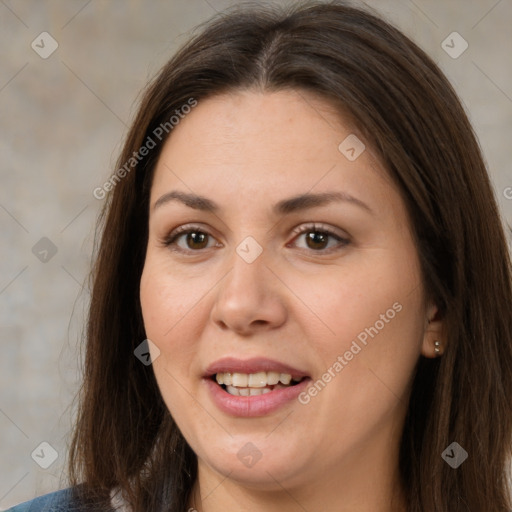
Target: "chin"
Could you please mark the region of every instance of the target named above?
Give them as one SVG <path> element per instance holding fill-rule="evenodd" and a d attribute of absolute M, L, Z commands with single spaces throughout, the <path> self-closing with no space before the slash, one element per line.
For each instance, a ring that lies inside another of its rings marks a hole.
<path fill-rule="evenodd" d="M 206 457 L 202 457 L 202 461 L 217 473 L 226 477 L 246 487 L 262 490 L 273 491 L 282 491 L 283 486 L 292 486 L 304 484 L 307 477 L 301 467 L 311 468 L 311 465 L 301 465 L 297 457 L 297 453 L 276 453 L 276 447 L 268 444 L 260 451 L 249 441 L 243 442 L 243 448 L 231 451 L 219 450 L 222 454 L 216 453 L 209 453 Z M 272 454 L 265 457 L 265 453 Z"/>

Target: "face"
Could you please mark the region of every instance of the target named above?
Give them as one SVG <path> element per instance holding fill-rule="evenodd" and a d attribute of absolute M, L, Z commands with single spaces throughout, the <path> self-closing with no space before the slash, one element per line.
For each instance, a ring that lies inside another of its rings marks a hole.
<path fill-rule="evenodd" d="M 202 101 L 173 129 L 156 166 L 150 197 L 149 242 L 139 290 L 147 338 L 153 343 L 153 368 L 163 399 L 185 438 L 198 456 L 200 469 L 224 476 L 246 486 L 268 490 L 297 486 L 334 475 L 349 467 L 376 466 L 388 457 L 395 457 L 414 367 L 422 351 L 429 354 L 428 319 L 434 310 L 425 302 L 417 254 L 403 201 L 368 146 L 362 149 L 363 138 L 327 103 L 303 91 L 272 92 L 240 91 Z M 329 200 L 288 201 L 304 194 L 338 194 Z M 170 192 L 201 196 L 207 200 L 180 200 Z"/>

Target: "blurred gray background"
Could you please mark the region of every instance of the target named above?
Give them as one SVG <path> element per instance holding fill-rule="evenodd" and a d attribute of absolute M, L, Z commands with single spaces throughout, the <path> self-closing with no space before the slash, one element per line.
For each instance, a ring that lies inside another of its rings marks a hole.
<path fill-rule="evenodd" d="M 219 0 L 136 1 L 132 0 L 0 0 L 0 173 L 0 223 L 2 238 L 0 273 L 0 308 L 3 352 L 0 361 L 0 510 L 64 486 L 69 431 L 75 409 L 71 404 L 79 383 L 79 342 L 89 295 L 82 289 L 90 265 L 95 219 L 103 202 L 92 194 L 112 174 L 123 137 L 134 114 L 139 91 L 200 22 L 237 1 Z M 512 225 L 512 129 L 512 3 L 508 0 L 483 0 L 471 3 L 463 0 L 370 0 L 366 3 L 400 28 L 432 56 L 453 83 L 465 105 L 484 152 L 504 220 Z"/>

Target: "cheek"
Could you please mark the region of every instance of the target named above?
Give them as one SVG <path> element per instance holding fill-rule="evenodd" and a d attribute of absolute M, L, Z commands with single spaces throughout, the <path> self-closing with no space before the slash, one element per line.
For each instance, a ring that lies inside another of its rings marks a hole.
<path fill-rule="evenodd" d="M 364 261 L 355 254 L 353 258 L 344 260 L 343 264 L 322 269 L 313 276 L 298 272 L 287 277 L 285 281 L 293 283 L 293 297 L 290 305 L 295 319 L 307 333 L 307 338 L 315 341 L 316 348 L 322 352 L 330 355 L 342 353 L 350 347 L 352 341 L 358 338 L 363 344 L 366 340 L 368 347 L 372 339 L 387 340 L 378 345 L 385 351 L 388 344 L 400 343 L 400 338 L 409 339 L 420 332 L 418 321 L 422 305 L 421 290 L 419 284 L 419 274 L 414 264 L 409 263 L 402 265 L 397 259 L 383 251 L 375 251 L 374 257 Z"/>
<path fill-rule="evenodd" d="M 197 300 L 194 293 L 184 293 L 184 289 L 166 267 L 165 263 L 160 262 L 148 252 L 140 283 L 140 298 L 146 336 L 157 346 L 160 352 L 157 358 L 151 364 L 164 401 L 176 420 L 179 421 L 180 411 L 187 411 L 191 412 L 189 399 L 182 386 L 191 378 L 192 364 L 195 355 L 193 323 L 192 315 L 197 314 L 197 310 L 191 308 Z"/>
<path fill-rule="evenodd" d="M 341 414 L 346 406 L 352 411 L 368 411 L 368 405 L 376 412 L 384 403 L 388 407 L 402 397 L 407 390 L 416 363 L 420 355 L 423 332 L 423 299 L 419 265 L 415 257 L 414 246 L 407 241 L 401 240 L 394 245 L 401 250 L 376 250 L 364 260 L 357 253 L 353 259 L 345 259 L 342 266 L 331 268 L 328 273 L 318 275 L 313 279 L 296 277 L 294 292 L 307 307 L 307 315 L 300 320 L 309 340 L 314 341 L 314 356 L 318 358 L 318 366 L 321 370 L 318 391 L 330 395 L 329 402 L 339 404 Z"/>
<path fill-rule="evenodd" d="M 159 355 L 152 364 L 153 370 L 165 401 L 173 397 L 165 390 L 176 389 L 177 381 L 181 382 L 189 376 L 193 355 L 194 341 L 193 325 L 190 321 L 192 315 L 198 313 L 192 307 L 190 293 L 184 293 L 183 289 L 172 275 L 162 265 L 148 254 L 140 282 L 140 298 L 146 336 L 159 348 Z"/>
<path fill-rule="evenodd" d="M 310 432 L 329 440 L 322 455 L 328 460 L 332 446 L 339 446 L 340 453 L 352 446 L 361 448 L 382 429 L 386 429 L 390 418 L 396 426 L 405 410 L 411 377 L 420 352 L 421 340 L 421 322 L 418 313 L 422 297 L 410 293 L 410 288 L 398 288 L 386 291 L 375 289 L 368 295 L 362 293 L 357 298 L 341 292 L 338 296 L 338 309 L 332 306 L 328 320 L 337 335 L 311 337 L 315 342 L 315 354 L 322 363 L 317 366 L 322 369 L 315 377 L 314 382 L 306 394 L 302 396 L 301 409 L 309 418 L 308 423 Z M 343 300 L 350 298 L 351 308 L 343 308 Z"/>
<path fill-rule="evenodd" d="M 316 387 L 318 398 L 312 397 L 317 402 L 313 406 L 320 414 L 323 407 L 329 405 L 331 418 L 343 419 L 343 433 L 351 439 L 356 439 L 363 424 L 370 433 L 401 405 L 407 403 L 407 395 L 414 369 L 420 354 L 422 335 L 422 301 L 421 288 L 414 286 L 416 276 L 393 271 L 393 267 L 387 267 L 386 284 L 382 279 L 377 287 L 371 279 L 357 278 L 357 292 L 342 287 L 335 306 L 325 305 L 326 317 L 337 336 L 330 335 L 330 342 L 326 343 L 317 338 L 325 372 L 316 377 L 321 380 Z M 368 277 L 377 279 L 376 275 L 369 273 Z M 332 436 L 340 435 L 333 431 Z"/>
<path fill-rule="evenodd" d="M 177 332 L 184 329 L 185 323 L 190 327 L 195 325 L 194 318 L 200 311 L 199 302 L 206 292 L 206 283 L 176 273 L 163 258 L 154 256 L 148 252 L 140 283 L 140 299 L 146 334 L 160 346 L 161 350 L 165 350 L 168 345 L 180 343 L 184 336 L 177 336 Z"/>

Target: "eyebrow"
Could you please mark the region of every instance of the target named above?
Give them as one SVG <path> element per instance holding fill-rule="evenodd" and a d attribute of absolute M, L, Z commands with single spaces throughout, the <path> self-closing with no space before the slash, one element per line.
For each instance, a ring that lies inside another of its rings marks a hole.
<path fill-rule="evenodd" d="M 300 194 L 280 201 L 273 206 L 272 212 L 277 215 L 286 215 L 294 212 L 327 205 L 333 202 L 348 202 L 364 209 L 373 215 L 373 210 L 365 203 L 359 199 L 345 192 L 328 192 L 324 193 L 310 193 Z M 200 195 L 178 191 L 171 191 L 161 196 L 153 205 L 153 211 L 160 207 L 173 201 L 178 201 L 191 208 L 198 210 L 215 213 L 220 212 L 220 207 L 212 200 Z"/>

